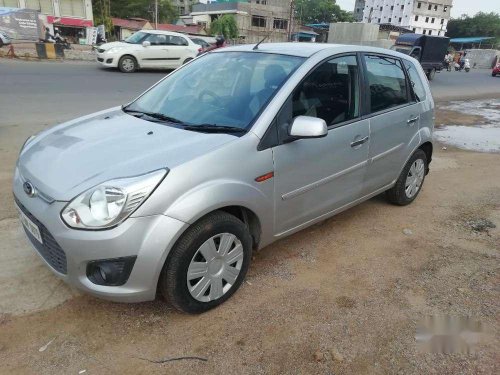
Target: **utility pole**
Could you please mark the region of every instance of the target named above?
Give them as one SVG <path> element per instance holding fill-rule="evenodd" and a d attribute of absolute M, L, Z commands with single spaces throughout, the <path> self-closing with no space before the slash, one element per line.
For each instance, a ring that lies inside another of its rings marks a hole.
<path fill-rule="evenodd" d="M 293 22 L 294 10 L 295 2 L 296 1 L 292 0 L 290 2 L 290 11 L 288 25 L 288 41 L 292 41 L 291 40 L 293 29 Z"/>
<path fill-rule="evenodd" d="M 158 26 L 158 0 L 155 0 L 155 30 L 157 30 Z"/>

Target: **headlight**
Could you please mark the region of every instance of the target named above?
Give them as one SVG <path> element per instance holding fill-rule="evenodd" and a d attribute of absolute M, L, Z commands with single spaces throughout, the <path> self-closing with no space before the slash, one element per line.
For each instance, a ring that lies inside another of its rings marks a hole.
<path fill-rule="evenodd" d="M 76 197 L 65 207 L 61 213 L 61 217 L 67 225 L 73 228 L 84 229 L 103 229 L 118 225 L 133 213 L 149 196 L 169 171 L 163 169 L 139 176 L 130 178 L 117 179 L 109 181 L 94 187 Z"/>

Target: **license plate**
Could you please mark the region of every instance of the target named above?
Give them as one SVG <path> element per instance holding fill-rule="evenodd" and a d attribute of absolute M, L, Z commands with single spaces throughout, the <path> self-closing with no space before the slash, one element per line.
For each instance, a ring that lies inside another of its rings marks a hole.
<path fill-rule="evenodd" d="M 39 227 L 23 213 L 19 207 L 18 206 L 18 211 L 20 216 L 20 220 L 23 225 L 30 234 L 38 241 L 42 244 L 43 244 L 43 242 Z"/>

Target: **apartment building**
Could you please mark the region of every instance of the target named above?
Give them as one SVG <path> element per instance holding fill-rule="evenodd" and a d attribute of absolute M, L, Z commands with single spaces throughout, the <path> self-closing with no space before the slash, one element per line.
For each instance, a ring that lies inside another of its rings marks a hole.
<path fill-rule="evenodd" d="M 220 16 L 226 14 L 231 14 L 235 17 L 239 32 L 239 43 L 255 43 L 266 37 L 268 42 L 276 42 L 287 41 L 289 36 L 290 0 L 241 0 L 239 1 L 213 2 L 205 4 L 199 3 L 192 6 L 191 16 L 194 23 L 200 24 L 209 28 L 211 22 Z"/>
<path fill-rule="evenodd" d="M 389 24 L 406 28 L 411 30 L 416 33 L 423 34 L 444 36 L 446 32 L 453 0 L 356 0 L 355 4 L 354 13 L 355 18 L 359 22 L 382 24 Z"/>

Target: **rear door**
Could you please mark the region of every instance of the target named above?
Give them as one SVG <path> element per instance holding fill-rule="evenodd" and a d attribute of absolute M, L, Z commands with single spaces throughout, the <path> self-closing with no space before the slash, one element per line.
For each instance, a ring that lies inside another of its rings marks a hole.
<path fill-rule="evenodd" d="M 168 54 L 167 58 L 165 62 L 166 67 L 171 68 L 176 68 L 182 65 L 187 58 L 192 57 L 191 55 L 188 41 L 184 37 L 173 35 L 168 35 L 167 38 L 168 50 Z"/>
<path fill-rule="evenodd" d="M 370 124 L 370 145 L 369 158 L 370 162 L 366 174 L 363 195 L 369 194 L 390 184 L 397 179 L 406 161 L 412 152 L 419 144 L 420 140 L 418 131 L 421 111 L 419 104 L 412 96 L 412 92 L 401 60 L 388 55 L 368 54 L 363 54 L 363 60 L 365 67 L 365 97 L 368 104 L 368 116 Z"/>
<path fill-rule="evenodd" d="M 360 197 L 368 155 L 369 120 L 361 120 L 360 115 L 360 66 L 356 54 L 331 58 L 314 68 L 290 96 L 276 119 L 277 125 L 285 135 L 280 136 L 285 139 L 289 127 L 296 116 L 310 116 L 324 119 L 328 126 L 328 134 L 325 138 L 311 139 L 302 139 L 287 143 L 283 141 L 273 149 L 275 168 L 275 230 L 277 235 L 298 229 L 314 220 L 348 204 Z"/>

